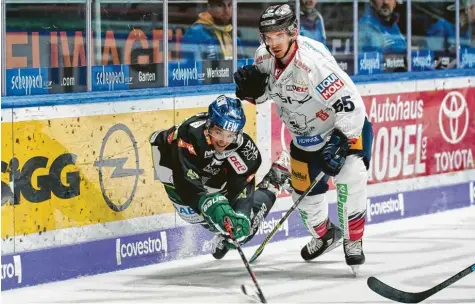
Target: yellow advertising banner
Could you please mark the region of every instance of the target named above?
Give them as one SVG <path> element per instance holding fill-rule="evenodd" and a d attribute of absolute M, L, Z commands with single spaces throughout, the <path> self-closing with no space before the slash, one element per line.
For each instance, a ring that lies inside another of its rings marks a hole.
<path fill-rule="evenodd" d="M 155 179 L 152 164 L 149 137 L 154 131 L 168 128 L 194 114 L 207 108 L 193 108 L 191 109 L 169 110 L 81 117 L 2 123 L 2 232 L 2 238 L 94 224 L 174 212 L 173 206 L 169 202 L 162 185 Z M 247 122 L 245 131 L 255 139 L 256 121 L 255 106 L 246 106 Z"/>

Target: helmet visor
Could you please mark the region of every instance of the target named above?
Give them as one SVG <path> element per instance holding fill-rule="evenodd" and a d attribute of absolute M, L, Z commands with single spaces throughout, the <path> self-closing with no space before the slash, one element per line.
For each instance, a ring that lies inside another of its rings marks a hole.
<path fill-rule="evenodd" d="M 229 143 L 233 143 L 237 141 L 238 135 L 238 133 L 226 130 L 224 130 L 221 128 L 216 126 L 212 128 L 210 128 L 209 133 L 213 138 L 217 140 L 221 140 Z"/>

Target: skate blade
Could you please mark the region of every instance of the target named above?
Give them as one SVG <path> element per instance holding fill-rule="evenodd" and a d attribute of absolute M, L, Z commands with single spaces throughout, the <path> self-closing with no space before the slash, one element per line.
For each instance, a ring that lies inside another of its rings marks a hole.
<path fill-rule="evenodd" d="M 360 268 L 360 265 L 352 265 L 350 266 L 352 271 L 353 275 L 355 278 L 358 277 Z"/>

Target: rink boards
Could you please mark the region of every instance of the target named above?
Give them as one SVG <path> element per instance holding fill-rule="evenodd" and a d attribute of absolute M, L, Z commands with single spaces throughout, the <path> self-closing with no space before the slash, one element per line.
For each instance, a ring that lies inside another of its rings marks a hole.
<path fill-rule="evenodd" d="M 199 227 L 183 224 L 167 200 L 162 187 L 156 180 L 151 165 L 148 137 L 155 130 L 166 128 L 197 112 L 206 110 L 207 104 L 220 93 L 232 94 L 230 87 L 222 87 L 211 95 L 203 95 L 176 97 L 177 92 L 162 96 L 130 94 L 129 98 L 112 94 L 77 94 L 66 96 L 58 95 L 55 101 L 30 98 L 38 103 L 33 106 L 24 98 L 10 99 L 12 108 L 2 108 L 2 290 L 145 265 L 209 252 L 210 234 Z M 369 171 L 370 179 L 367 224 L 475 205 L 473 153 L 475 142 L 475 76 L 464 75 L 459 77 L 376 83 L 359 83 L 358 87 L 364 98 L 368 115 L 374 126 L 373 162 Z M 258 107 L 257 115 L 253 105 L 246 105 L 247 123 L 246 130 L 257 142 L 265 160 L 258 176 L 263 174 L 281 150 L 288 149 L 289 137 L 270 102 Z M 288 195 L 283 195 L 251 244 L 259 244 L 292 203 Z M 273 241 L 308 235 L 295 212 L 276 236 Z M 336 193 L 332 189 L 328 194 L 329 202 L 336 203 Z M 332 204 L 329 214 L 336 219 L 336 206 Z M 78 104 L 68 104 L 68 97 Z"/>

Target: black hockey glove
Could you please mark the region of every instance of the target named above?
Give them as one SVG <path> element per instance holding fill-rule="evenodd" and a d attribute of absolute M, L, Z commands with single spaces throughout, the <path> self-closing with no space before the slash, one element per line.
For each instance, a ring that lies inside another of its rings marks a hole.
<path fill-rule="evenodd" d="M 330 176 L 334 176 L 338 175 L 341 169 L 345 163 L 347 153 L 352 143 L 348 139 L 340 130 L 336 129 L 335 128 L 329 140 L 320 151 L 322 171 L 326 174 Z"/>
<path fill-rule="evenodd" d="M 234 74 L 234 78 L 236 85 L 236 95 L 240 100 L 247 99 L 254 100 L 258 98 L 264 94 L 267 84 L 269 75 L 261 72 L 259 70 L 256 66 L 252 65 L 247 65 L 239 68 Z"/>

